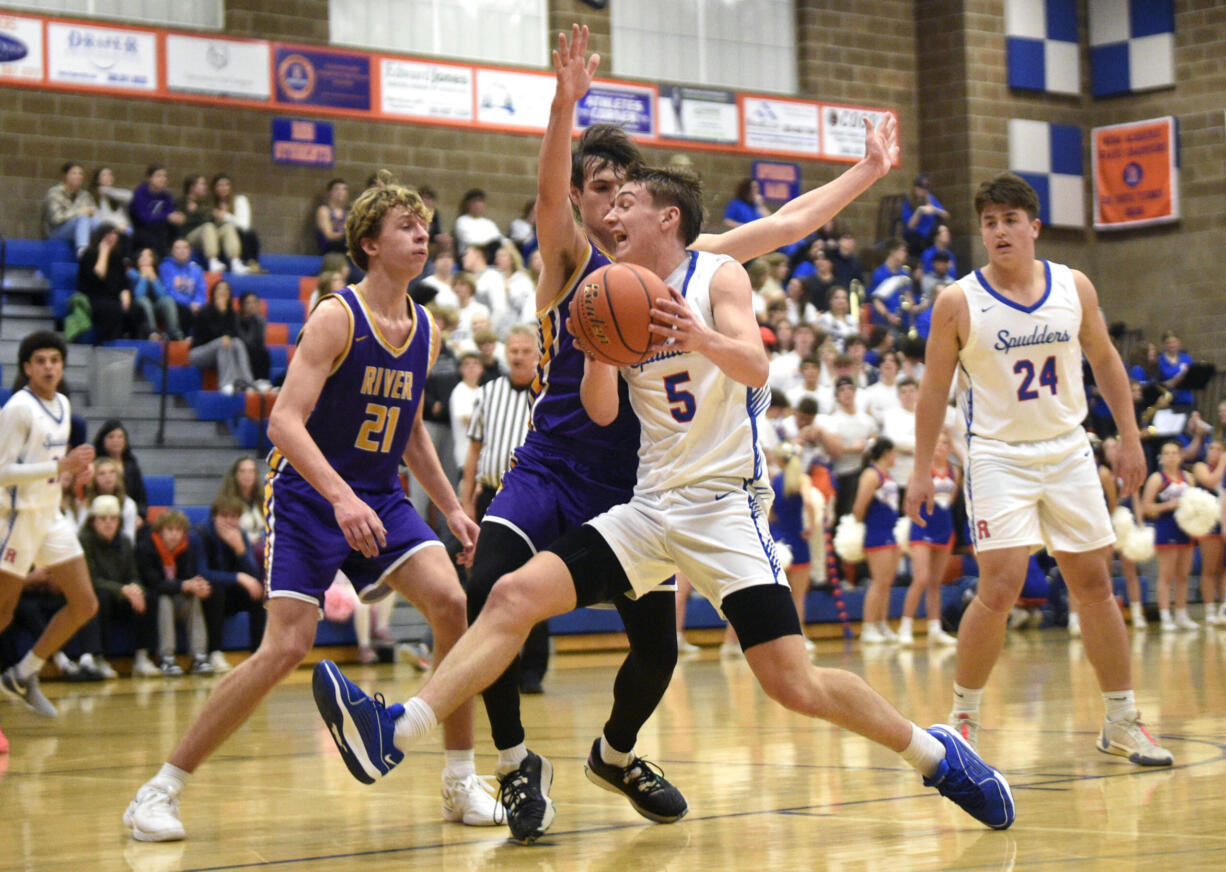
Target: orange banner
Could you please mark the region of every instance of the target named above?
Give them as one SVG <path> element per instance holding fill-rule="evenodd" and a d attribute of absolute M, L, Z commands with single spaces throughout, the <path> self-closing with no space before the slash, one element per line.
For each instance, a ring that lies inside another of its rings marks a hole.
<path fill-rule="evenodd" d="M 1093 172 L 1095 188 L 1095 228 L 1101 230 L 1120 229 L 1175 221 L 1179 219 L 1177 135 L 1174 117 L 1155 119 L 1093 129 Z"/>

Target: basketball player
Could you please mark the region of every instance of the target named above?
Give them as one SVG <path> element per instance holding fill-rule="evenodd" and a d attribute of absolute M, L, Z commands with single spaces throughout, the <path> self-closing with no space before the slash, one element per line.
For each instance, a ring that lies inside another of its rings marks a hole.
<path fill-rule="evenodd" d="M 479 614 L 496 580 L 519 567 L 561 535 L 631 496 L 637 467 L 638 424 L 627 404 L 609 427 L 595 427 L 582 408 L 578 393 L 584 361 L 567 330 L 570 300 L 587 275 L 609 262 L 614 240 L 604 220 L 627 168 L 641 159 L 637 149 L 621 129 L 603 124 L 587 129 L 572 157 L 571 142 L 575 104 L 589 88 L 600 57 L 587 57 L 587 29 L 574 26 L 569 40 L 562 34 L 555 59 L 557 87 L 538 163 L 538 237 L 544 265 L 537 292 L 542 359 L 535 385 L 533 428 L 485 517 L 468 584 L 470 622 Z M 680 792 L 633 753 L 638 731 L 656 707 L 668 685 L 677 658 L 673 591 L 664 588 L 634 600 L 621 596 L 612 598 L 626 629 L 630 651 L 615 679 L 613 709 L 599 741 L 600 765 L 587 771 L 620 772 L 612 781 L 639 813 L 659 823 L 679 820 L 688 807 Z M 718 236 L 702 235 L 694 245 L 749 260 L 818 229 L 889 170 L 898 153 L 892 116 L 876 131 L 868 124 L 865 158 L 833 181 L 790 202 L 772 215 Z M 507 670 L 482 694 L 499 754 L 498 774 L 512 838 L 528 844 L 545 832 L 556 814 L 548 792 L 553 777 L 550 761 L 526 749 L 514 669 Z"/>
<path fill-rule="evenodd" d="M 0 515 L 0 633 L 10 624 L 26 578 L 32 567 L 45 567 L 51 581 L 67 599 L 22 660 L 0 674 L 0 688 L 38 714 L 54 718 L 58 711 L 39 689 L 38 674 L 45 660 L 53 656 L 97 611 L 98 605 L 73 520 L 61 513 L 61 476 L 74 476 L 92 464 L 95 449 L 85 444 L 68 451 L 71 416 L 69 399 L 58 391 L 63 375 L 68 347 L 58 334 L 39 330 L 24 337 L 18 348 L 18 372 L 11 397 L 0 411 L 0 488 L 5 489 Z"/>
<path fill-rule="evenodd" d="M 721 609 L 735 629 L 748 662 L 766 693 L 789 709 L 851 729 L 897 752 L 936 788 L 986 825 L 1002 829 L 1013 823 L 1013 802 L 1006 779 L 979 759 L 953 728 L 940 725 L 925 731 L 903 717 L 859 677 L 843 670 L 819 669 L 809 662 L 790 588 L 775 556 L 762 499 L 770 490 L 756 434 L 756 416 L 769 400 L 768 362 L 752 307 L 750 284 L 745 270 L 729 257 L 689 249 L 702 223 L 702 197 L 697 178 L 677 170 L 631 168 L 605 220 L 613 234 L 618 259 L 647 267 L 671 286 L 652 310 L 656 353 L 641 365 L 619 369 L 588 359 L 580 389 L 583 407 L 596 424 L 610 425 L 628 400 L 641 423 L 640 462 L 633 498 L 571 531 L 494 586 L 486 608 L 417 697 L 388 710 L 340 678 L 351 702 L 345 717 L 324 715 L 331 729 L 355 729 L 368 749 L 408 746 L 474 692 L 486 685 L 513 656 L 535 621 L 621 595 L 642 596 L 676 571 L 684 572 L 700 592 Z M 598 739 L 588 760 L 589 770 L 601 766 Z"/>
<path fill-rule="evenodd" d="M 425 264 L 430 213 L 414 191 L 397 185 L 385 170 L 353 205 L 345 226 L 350 256 L 367 273 L 360 283 L 321 300 L 308 319 L 270 423 L 269 435 L 274 445 L 266 489 L 268 626 L 258 651 L 221 681 L 161 771 L 140 789 L 123 818 L 136 840 L 159 841 L 185 838 L 177 801 L 188 776 L 246 719 L 270 690 L 301 661 L 313 643 L 325 592 L 337 571 L 342 569 L 361 595 L 398 591 L 417 606 L 433 627 L 439 656 L 444 657 L 466 626 L 464 594 L 444 548 L 408 501 L 397 476 L 401 457 L 444 515 L 469 561 L 479 529 L 466 515 L 445 476 L 422 421 L 421 396 L 427 374 L 441 347 L 441 335 L 424 309 L 409 300 L 404 290 Z M 473 825 L 492 824 L 496 803 L 476 777 L 473 764 L 471 703 L 455 707 L 444 728 L 443 812 L 445 819 Z"/>
<path fill-rule="evenodd" d="M 958 370 L 959 405 L 966 423 L 968 448 L 965 485 L 972 538 L 981 570 L 977 593 L 959 626 L 952 721 L 971 746 L 978 742 L 980 697 L 1002 648 L 1008 616 L 1023 585 L 1030 550 L 1043 545 L 1055 556 L 1081 618 L 1084 644 L 1103 694 L 1107 716 L 1096 747 L 1143 765 L 1170 765 L 1171 753 L 1158 745 L 1142 724 L 1135 705 L 1126 630 L 1111 589 L 1109 562 L 1114 535 L 1087 436 L 1080 425 L 1086 414 L 1081 362 L 1084 354 L 1121 433 L 1117 470 L 1125 497 L 1136 490 L 1146 472 L 1126 374 L 1107 332 L 1093 284 L 1079 271 L 1035 258 L 1039 200 L 1030 185 L 1013 173 L 1004 173 L 981 185 L 974 201 L 989 265 L 968 275 L 937 297 L 917 412 L 915 467 L 906 490 L 906 509 L 915 524 L 925 524 L 920 509 L 933 510 L 934 490 L 930 470 L 952 376 Z"/>

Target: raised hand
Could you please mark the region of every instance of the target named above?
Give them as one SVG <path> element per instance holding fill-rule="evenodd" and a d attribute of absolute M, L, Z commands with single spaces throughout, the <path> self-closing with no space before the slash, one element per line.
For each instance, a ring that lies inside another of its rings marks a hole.
<path fill-rule="evenodd" d="M 574 24 L 568 41 L 566 33 L 560 33 L 558 37 L 558 48 L 551 53 L 557 80 L 555 99 L 575 103 L 585 95 L 589 89 L 601 56 L 596 52 L 587 58 L 587 49 L 589 32 L 587 27 Z"/>
<path fill-rule="evenodd" d="M 896 120 L 892 114 L 886 114 L 879 127 L 875 126 L 871 118 L 866 115 L 864 119 L 865 129 L 865 160 L 871 163 L 877 171 L 879 176 L 885 176 L 899 158 L 899 149 Z"/>

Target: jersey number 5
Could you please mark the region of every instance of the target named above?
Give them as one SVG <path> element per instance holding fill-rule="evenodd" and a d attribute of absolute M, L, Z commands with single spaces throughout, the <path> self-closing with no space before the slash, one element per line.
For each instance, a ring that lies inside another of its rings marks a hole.
<path fill-rule="evenodd" d="M 388 453 L 391 449 L 400 413 L 400 407 L 396 406 L 389 407 L 380 404 L 368 403 L 364 411 L 369 417 L 363 421 L 355 442 L 355 447 L 363 451 Z"/>
<path fill-rule="evenodd" d="M 1022 381 L 1017 391 L 1019 401 L 1033 400 L 1039 398 L 1039 390 L 1031 388 L 1035 375 L 1035 367 L 1033 361 L 1026 359 L 1016 361 L 1013 372 L 1023 376 Z M 1053 397 L 1057 392 L 1058 382 L 1055 355 L 1047 357 L 1041 368 L 1039 375 L 1039 386 L 1048 387 Z"/>
<path fill-rule="evenodd" d="M 664 377 L 663 381 L 670 404 L 670 413 L 675 420 L 681 423 L 688 423 L 693 419 L 696 409 L 696 403 L 694 395 L 690 391 L 680 390 L 678 386 L 690 381 L 690 375 L 687 370 Z"/>

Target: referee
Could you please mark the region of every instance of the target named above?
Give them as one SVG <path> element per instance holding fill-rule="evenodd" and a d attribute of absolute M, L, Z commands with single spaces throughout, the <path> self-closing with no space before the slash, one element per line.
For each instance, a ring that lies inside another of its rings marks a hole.
<path fill-rule="evenodd" d="M 486 383 L 479 390 L 468 427 L 469 448 L 464 466 L 460 497 L 465 511 L 479 524 L 497 491 L 518 447 L 524 442 L 529 428 L 532 398 L 530 390 L 538 360 L 536 330 L 526 325 L 515 325 L 508 330 L 504 346 L 509 373 Z M 534 627 L 525 643 L 520 660 L 519 685 L 522 693 L 534 694 L 543 693 L 542 681 L 547 668 L 549 653 L 549 632 L 546 620 Z"/>

